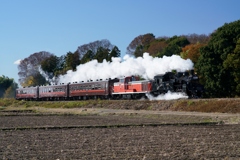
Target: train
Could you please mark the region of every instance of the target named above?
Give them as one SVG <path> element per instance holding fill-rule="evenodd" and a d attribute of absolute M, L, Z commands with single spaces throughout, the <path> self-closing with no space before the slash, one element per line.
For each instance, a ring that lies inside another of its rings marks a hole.
<path fill-rule="evenodd" d="M 77 100 L 100 99 L 137 99 L 146 98 L 147 100 L 147 95 L 150 95 L 154 97 L 164 94 L 168 92 L 176 92 L 185 94 L 189 98 L 202 98 L 204 91 L 204 87 L 199 82 L 199 78 L 192 69 L 191 71 L 179 72 L 167 72 L 163 74 L 159 74 L 154 76 L 153 80 L 143 80 L 138 76 L 128 76 L 120 78 L 116 78 L 112 79 L 110 78 L 105 80 L 101 79 L 93 81 L 93 80 L 69 83 L 68 84 L 64 84 L 40 86 L 28 87 L 20 88 L 16 89 L 16 100 L 33 100 L 40 101 L 63 100 Z"/>

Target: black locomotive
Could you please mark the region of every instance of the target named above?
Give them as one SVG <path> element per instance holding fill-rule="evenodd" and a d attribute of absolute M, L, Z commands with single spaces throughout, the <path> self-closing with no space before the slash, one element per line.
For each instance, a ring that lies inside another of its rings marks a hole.
<path fill-rule="evenodd" d="M 195 75 L 193 70 L 191 70 L 189 74 L 189 72 L 176 72 L 178 73 L 170 72 L 166 72 L 165 74 L 161 74 L 157 75 L 154 77 L 154 81 L 152 85 L 152 92 L 151 92 L 154 96 L 158 96 L 158 95 L 167 93 L 168 91 L 175 92 L 180 92 L 184 93 L 190 98 L 202 98 L 204 91 L 204 87 L 199 82 L 199 78 L 196 74 Z"/>

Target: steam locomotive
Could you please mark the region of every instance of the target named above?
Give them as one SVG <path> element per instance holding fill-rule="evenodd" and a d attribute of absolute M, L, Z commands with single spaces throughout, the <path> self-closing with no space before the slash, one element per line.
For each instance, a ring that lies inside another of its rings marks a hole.
<path fill-rule="evenodd" d="M 104 80 L 101 79 L 94 81 L 91 80 L 86 82 L 77 82 L 65 84 L 56 85 L 40 86 L 33 87 L 21 88 L 16 89 L 16 99 L 21 100 L 76 100 L 99 99 L 135 99 L 146 98 L 146 95 L 149 94 L 155 97 L 168 92 L 180 92 L 185 94 L 190 98 L 201 98 L 204 91 L 204 87 L 199 83 L 199 79 L 197 75 L 192 71 L 190 73 L 186 71 L 187 72 L 176 72 L 178 73 L 171 72 L 167 72 L 164 74 L 155 75 L 153 80 L 140 80 L 140 76 L 129 76 L 121 78 L 110 79 Z"/>

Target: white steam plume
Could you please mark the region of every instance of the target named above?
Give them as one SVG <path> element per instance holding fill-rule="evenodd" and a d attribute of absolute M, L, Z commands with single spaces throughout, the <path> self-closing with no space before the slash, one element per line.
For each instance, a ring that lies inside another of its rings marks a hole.
<path fill-rule="evenodd" d="M 150 94 L 146 94 L 146 96 L 147 96 L 149 100 L 167 100 L 182 99 L 186 99 L 189 97 L 183 93 L 179 92 L 172 92 L 168 91 L 166 94 L 162 94 L 156 97 L 154 97 L 151 95 Z"/>
<path fill-rule="evenodd" d="M 184 60 L 180 56 L 174 55 L 170 57 L 156 58 L 151 57 L 148 53 L 144 53 L 142 57 L 135 58 L 125 55 L 122 62 L 120 58 L 112 58 L 112 62 L 108 62 L 104 60 L 103 63 L 98 63 L 96 59 L 85 64 L 78 65 L 76 72 L 68 71 L 67 74 L 59 77 L 59 83 L 78 82 L 83 81 L 100 79 L 115 78 L 123 77 L 124 76 L 139 75 L 146 79 L 153 79 L 154 76 L 158 74 L 163 74 L 172 70 L 183 71 L 189 70 L 193 68 L 193 64 L 190 59 Z"/>

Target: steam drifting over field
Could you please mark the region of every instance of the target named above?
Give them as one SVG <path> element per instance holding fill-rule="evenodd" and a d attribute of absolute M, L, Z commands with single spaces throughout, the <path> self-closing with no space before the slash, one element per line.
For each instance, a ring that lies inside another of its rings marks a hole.
<path fill-rule="evenodd" d="M 184 71 L 189 70 L 193 68 L 193 64 L 191 60 L 187 59 L 187 60 L 182 59 L 180 56 L 174 55 L 170 57 L 156 58 L 151 57 L 148 53 L 144 53 L 143 57 L 134 58 L 127 55 L 123 57 L 123 61 L 121 58 L 112 58 L 112 62 L 103 61 L 103 63 L 98 63 L 96 59 L 85 64 L 82 64 L 78 66 L 76 71 L 68 71 L 67 74 L 59 77 L 59 83 L 77 82 L 91 80 L 96 81 L 94 80 L 98 79 L 119 78 L 124 76 L 139 75 L 146 79 L 152 79 L 157 74 L 163 74 L 166 72 L 174 70 L 180 71 Z"/>

